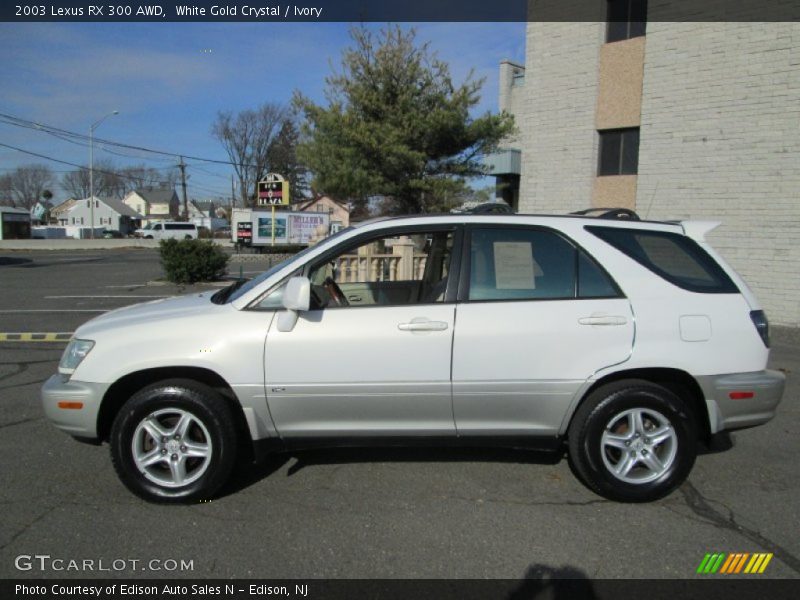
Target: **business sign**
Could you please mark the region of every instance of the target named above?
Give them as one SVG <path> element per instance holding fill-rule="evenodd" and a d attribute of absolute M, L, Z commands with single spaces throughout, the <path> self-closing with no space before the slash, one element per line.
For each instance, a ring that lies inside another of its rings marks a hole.
<path fill-rule="evenodd" d="M 258 206 L 277 206 L 289 204 L 289 183 L 280 175 L 271 173 L 267 175 L 265 179 L 258 182 L 257 189 Z"/>
<path fill-rule="evenodd" d="M 237 242 L 248 245 L 252 244 L 252 230 L 253 226 L 252 222 L 246 221 L 248 222 L 241 222 L 237 223 Z"/>
<path fill-rule="evenodd" d="M 311 240 L 319 235 L 326 236 L 329 216 L 323 213 L 318 214 L 310 213 L 302 213 L 300 214 L 289 214 L 289 234 L 288 239 L 289 243 L 308 244 Z"/>

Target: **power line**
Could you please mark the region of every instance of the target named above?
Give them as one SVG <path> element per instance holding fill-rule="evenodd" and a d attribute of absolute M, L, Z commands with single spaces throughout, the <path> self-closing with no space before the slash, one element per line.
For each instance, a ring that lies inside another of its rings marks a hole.
<path fill-rule="evenodd" d="M 255 165 L 194 156 L 175 152 L 169 152 L 131 145 L 100 138 L 94 138 L 94 143 L 111 145 L 117 147 L 129 149 L 172 157 L 182 156 L 187 159 L 211 163 L 253 168 L 259 168 Z M 2 113 L 0 113 L 0 122 L 10 125 L 44 132 L 57 137 L 61 135 L 83 140 L 88 140 L 89 136 L 48 125 L 43 124 Z"/>
<path fill-rule="evenodd" d="M 30 151 L 10 145 L 4 143 L 0 143 L 0 146 L 4 147 L 26 154 L 54 162 L 70 166 L 75 167 L 81 170 L 88 170 L 88 167 L 80 165 L 59 159 L 41 154 Z M 96 172 L 134 180 L 138 180 L 141 178 L 134 176 L 114 171 L 110 171 L 102 169 L 93 168 L 92 170 Z"/>
<path fill-rule="evenodd" d="M 3 143 L 0 143 L 0 146 L 4 147 L 26 154 L 54 162 L 74 167 L 80 170 L 88 170 L 88 167 L 41 154 Z M 227 189 L 221 189 L 203 185 L 193 182 L 192 187 L 211 194 L 226 196 L 228 193 Z M 94 172 L 117 176 L 128 179 L 139 180 L 139 177 L 128 175 L 114 171 L 110 171 L 100 168 L 94 167 Z M 170 167 L 157 168 L 147 167 L 153 170 L 162 170 L 176 168 Z M 62 190 L 66 191 L 62 183 L 56 182 Z M 69 173 L 74 171 L 53 171 L 56 173 Z M 16 170 L 9 168 L 1 170 L 11 171 Z M 196 166 L 191 167 L 196 168 Z"/>

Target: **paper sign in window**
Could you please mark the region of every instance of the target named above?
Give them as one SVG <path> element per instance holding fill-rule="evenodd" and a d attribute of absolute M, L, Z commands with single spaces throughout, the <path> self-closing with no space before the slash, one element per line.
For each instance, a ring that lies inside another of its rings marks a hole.
<path fill-rule="evenodd" d="M 494 242 L 494 261 L 496 289 L 536 289 L 535 275 L 537 270 L 533 257 L 532 244 L 528 242 Z"/>

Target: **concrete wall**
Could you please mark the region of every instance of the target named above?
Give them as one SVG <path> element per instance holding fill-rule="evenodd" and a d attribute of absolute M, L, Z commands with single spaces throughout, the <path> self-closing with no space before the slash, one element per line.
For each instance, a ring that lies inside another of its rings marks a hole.
<path fill-rule="evenodd" d="M 637 199 L 638 213 L 649 218 L 684 218 L 719 219 L 724 224 L 708 239 L 754 289 L 773 323 L 800 327 L 800 90 L 800 23 L 652 23 L 647 28 Z"/>
<path fill-rule="evenodd" d="M 605 32 L 605 22 L 583 23 L 533 21 L 528 24 L 527 31 L 525 98 L 524 107 L 516 114 L 522 140 L 522 160 L 519 212 L 548 212 L 563 213 L 590 207 L 597 164 L 597 139 L 595 119 L 598 85 L 599 52 Z"/>

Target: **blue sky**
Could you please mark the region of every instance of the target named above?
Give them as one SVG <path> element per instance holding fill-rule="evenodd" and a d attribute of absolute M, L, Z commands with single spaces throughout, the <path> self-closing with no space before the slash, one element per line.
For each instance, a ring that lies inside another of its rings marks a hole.
<path fill-rule="evenodd" d="M 287 103 L 296 89 L 321 103 L 325 77 L 338 67 L 342 50 L 351 44 L 348 23 L 103 23 L 62 23 L 18 24 L 0 23 L 0 112 L 86 134 L 90 125 L 114 109 L 121 114 L 108 118 L 96 131 L 95 136 L 133 145 L 208 158 L 228 159 L 220 145 L 209 132 L 218 110 L 238 110 L 255 107 L 266 101 Z M 416 25 L 419 41 L 427 41 L 440 58 L 448 62 L 456 82 L 461 82 L 472 69 L 477 77 L 486 79 L 478 112 L 497 111 L 497 70 L 501 59 L 524 61 L 525 23 L 424 23 Z M 0 123 L 0 142 L 77 164 L 88 163 L 88 149 L 41 133 Z M 189 196 L 198 199 L 230 194 L 230 167 L 189 161 Z M 161 169 L 176 162 L 169 158 L 131 152 L 122 157 L 95 146 L 95 159 L 109 158 L 119 165 L 143 163 Z M 55 171 L 69 170 L 68 166 L 51 163 L 0 147 L 0 173 L 31 162 L 45 162 Z M 380 29 L 385 25 L 369 24 L 370 29 Z M 55 186 L 56 200 L 64 196 Z"/>

